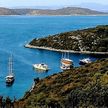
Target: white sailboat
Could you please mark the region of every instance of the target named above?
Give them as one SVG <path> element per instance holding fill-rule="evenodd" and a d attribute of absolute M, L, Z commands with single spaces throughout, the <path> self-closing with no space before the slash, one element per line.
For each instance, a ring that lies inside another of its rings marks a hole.
<path fill-rule="evenodd" d="M 78 60 L 80 61 L 79 64 L 82 65 L 88 64 L 92 62 L 90 58 L 86 58 Z"/>
<path fill-rule="evenodd" d="M 64 53 L 64 55 L 62 54 L 61 64 L 60 68 L 63 70 L 67 70 L 72 68 L 73 66 L 73 62 L 70 58 L 69 60 L 69 53 Z"/>
<path fill-rule="evenodd" d="M 15 79 L 14 76 L 13 72 L 13 68 L 12 55 L 11 56 L 9 59 L 9 72 L 7 76 L 6 77 L 6 84 L 8 85 L 12 85 Z"/>

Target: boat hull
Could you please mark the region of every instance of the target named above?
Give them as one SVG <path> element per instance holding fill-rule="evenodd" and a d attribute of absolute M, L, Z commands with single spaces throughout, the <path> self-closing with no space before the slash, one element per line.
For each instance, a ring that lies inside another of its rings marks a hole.
<path fill-rule="evenodd" d="M 80 61 L 79 64 L 82 65 L 88 64 L 88 63 Z"/>
<path fill-rule="evenodd" d="M 61 66 L 60 68 L 63 70 L 68 70 L 72 68 L 68 67 L 65 67 Z"/>
<path fill-rule="evenodd" d="M 14 82 L 15 79 L 11 79 L 13 80 L 6 80 L 6 86 L 11 86 Z"/>

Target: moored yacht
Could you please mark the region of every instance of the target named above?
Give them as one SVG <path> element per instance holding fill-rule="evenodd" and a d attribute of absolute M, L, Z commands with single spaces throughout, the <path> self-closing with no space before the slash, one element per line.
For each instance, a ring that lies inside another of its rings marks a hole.
<path fill-rule="evenodd" d="M 84 65 L 92 62 L 90 58 L 83 58 L 85 59 L 81 59 L 79 63 L 80 65 Z"/>
<path fill-rule="evenodd" d="M 72 68 L 73 66 L 73 62 L 70 58 L 69 60 L 69 55 L 68 53 L 68 57 L 66 57 L 62 55 L 61 64 L 60 68 L 63 70 L 67 70 Z"/>
<path fill-rule="evenodd" d="M 6 85 L 8 86 L 12 85 L 15 79 L 14 77 L 13 70 L 12 57 L 12 55 L 9 59 L 9 72 L 7 76 L 6 77 Z"/>
<path fill-rule="evenodd" d="M 6 77 L 6 83 L 7 87 L 8 85 L 12 85 L 14 81 L 15 80 L 13 75 L 9 75 L 7 76 Z"/>
<path fill-rule="evenodd" d="M 49 70 L 48 65 L 47 65 L 43 63 L 39 64 L 33 64 L 33 66 L 34 68 L 39 70 L 48 71 Z"/>

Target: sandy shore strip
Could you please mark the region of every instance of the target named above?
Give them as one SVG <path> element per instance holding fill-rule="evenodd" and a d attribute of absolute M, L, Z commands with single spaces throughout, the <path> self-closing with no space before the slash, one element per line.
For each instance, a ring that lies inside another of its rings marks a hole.
<path fill-rule="evenodd" d="M 95 54 L 104 55 L 108 55 L 108 52 L 96 52 L 84 51 L 80 51 L 66 50 L 56 49 L 48 47 L 44 47 L 43 45 L 43 47 L 35 46 L 28 44 L 27 44 L 23 46 L 27 48 L 40 49 L 47 50 L 59 52 L 66 52 L 73 53 L 86 54 Z"/>

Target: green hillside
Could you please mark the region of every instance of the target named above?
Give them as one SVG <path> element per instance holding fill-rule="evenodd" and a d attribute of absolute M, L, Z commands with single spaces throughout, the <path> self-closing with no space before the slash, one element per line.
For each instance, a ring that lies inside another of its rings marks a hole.
<path fill-rule="evenodd" d="M 86 108 L 86 107 L 91 108 L 97 108 L 101 107 L 106 108 L 108 107 L 107 99 L 108 101 L 108 59 L 102 59 L 102 60 L 94 62 L 95 63 L 88 64 L 84 66 L 70 70 L 62 72 L 63 73 L 56 74 L 40 80 L 35 83 L 36 84 L 34 88 L 31 92 L 27 92 L 23 99 L 20 100 L 20 101 L 13 103 L 15 104 L 15 108 L 24 108 L 73 108 L 77 107 Z"/>
<path fill-rule="evenodd" d="M 29 44 L 34 46 L 45 47 L 53 48 L 58 49 L 66 50 L 83 51 L 100 52 L 108 52 L 108 25 L 103 25 L 105 26 L 99 26 L 92 28 L 85 29 L 81 30 L 73 31 L 62 33 L 51 36 L 46 37 L 44 38 L 36 39 L 32 40 Z"/>

